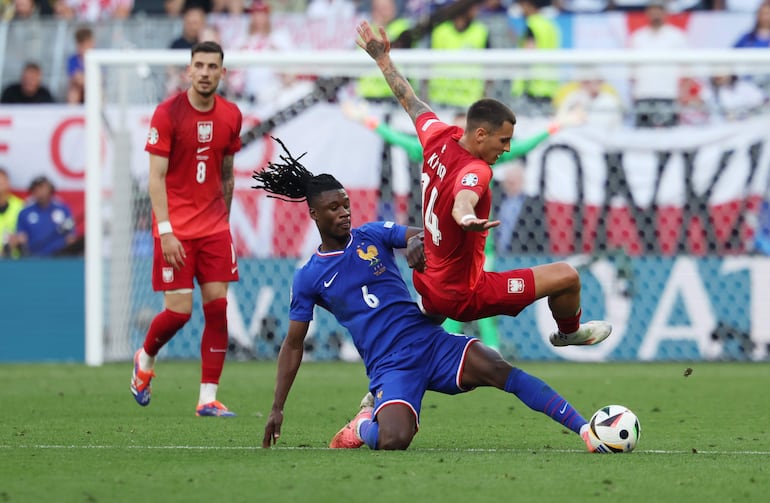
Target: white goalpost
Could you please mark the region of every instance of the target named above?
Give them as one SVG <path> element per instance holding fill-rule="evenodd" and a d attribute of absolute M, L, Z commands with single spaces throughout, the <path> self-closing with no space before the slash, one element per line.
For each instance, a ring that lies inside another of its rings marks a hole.
<path fill-rule="evenodd" d="M 139 241 L 141 228 L 138 206 L 146 213 L 146 198 L 142 167 L 148 164 L 140 149 L 147 132 L 146 119 L 163 96 L 146 91 L 151 82 L 163 80 L 169 68 L 186 66 L 190 57 L 189 51 L 98 50 L 90 50 L 85 57 L 86 236 L 85 241 L 85 357 L 87 365 L 98 366 L 108 361 L 126 360 L 130 358 L 143 324 L 155 304 L 136 300 L 151 295 L 137 285 L 150 282 L 147 256 Z M 736 75 L 770 74 L 770 52 L 760 49 L 653 52 L 634 52 L 622 50 L 589 50 L 533 51 L 496 49 L 481 51 L 435 51 L 414 49 L 393 51 L 393 60 L 408 78 L 418 80 L 438 77 L 461 78 L 470 77 L 503 83 L 513 78 L 536 78 L 545 66 L 563 81 L 579 78 L 582 70 L 600 71 L 608 80 L 627 81 L 632 68 L 645 65 L 674 66 L 689 76 L 706 78 L 718 72 L 729 72 Z M 278 73 L 308 76 L 356 78 L 377 73 L 376 64 L 361 50 L 343 51 L 297 51 L 286 53 L 250 52 L 226 52 L 224 66 L 230 70 L 259 66 L 273 69 Z M 327 116 L 340 115 L 338 104 L 327 102 L 308 105 L 304 109 L 320 107 L 316 116 L 317 128 L 309 134 L 322 134 Z M 328 145 L 331 150 L 345 151 L 350 145 L 341 137 L 338 144 Z M 267 309 L 265 296 L 257 297 L 255 311 Z M 351 85 L 339 91 L 349 98 L 355 95 Z M 270 263 L 271 256 L 262 257 L 266 268 L 281 266 Z M 179 354 L 193 355 L 191 346 Z M 351 129 L 350 135 L 364 134 Z M 249 122 L 244 131 L 255 124 Z"/>

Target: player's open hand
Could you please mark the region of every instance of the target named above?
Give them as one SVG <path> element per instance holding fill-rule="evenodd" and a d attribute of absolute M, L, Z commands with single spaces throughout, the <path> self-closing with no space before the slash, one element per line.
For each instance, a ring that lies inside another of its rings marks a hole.
<path fill-rule="evenodd" d="M 379 26 L 379 39 L 367 21 L 362 21 L 357 28 L 358 37 L 356 41 L 357 45 L 363 49 L 375 60 L 384 55 L 389 53 L 391 45 L 384 28 Z"/>
<path fill-rule="evenodd" d="M 487 219 L 477 218 L 464 218 L 459 225 L 464 231 L 468 231 L 481 232 L 492 228 L 500 225 L 500 221 L 498 220 L 491 221 Z"/>
<path fill-rule="evenodd" d="M 408 266 L 413 269 L 419 272 L 423 272 L 425 270 L 426 262 L 426 258 L 424 252 L 424 235 L 421 231 L 421 233 L 413 236 L 407 241 L 406 256 Z"/>
<path fill-rule="evenodd" d="M 164 261 L 170 265 L 176 270 L 180 270 L 184 266 L 186 255 L 183 245 L 181 243 L 174 234 L 168 233 L 170 234 L 164 234 L 160 237 L 161 243 L 161 247 Z"/>
<path fill-rule="evenodd" d="M 271 410 L 268 420 L 265 427 L 264 435 L 262 445 L 263 448 L 269 448 L 276 443 L 280 435 L 281 427 L 283 420 L 283 412 L 281 411 Z"/>

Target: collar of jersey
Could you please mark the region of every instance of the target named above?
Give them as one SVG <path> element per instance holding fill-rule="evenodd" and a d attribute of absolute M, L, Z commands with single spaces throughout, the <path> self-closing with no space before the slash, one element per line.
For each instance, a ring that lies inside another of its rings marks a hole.
<path fill-rule="evenodd" d="M 317 255 L 321 257 L 326 257 L 340 255 L 344 253 L 347 248 L 349 248 L 353 240 L 352 231 L 350 238 L 344 249 L 340 250 L 336 250 L 328 252 L 322 252 L 319 247 L 316 252 Z"/>

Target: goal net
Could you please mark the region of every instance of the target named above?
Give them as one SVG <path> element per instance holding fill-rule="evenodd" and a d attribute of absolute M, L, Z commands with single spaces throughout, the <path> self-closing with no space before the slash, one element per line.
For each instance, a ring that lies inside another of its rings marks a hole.
<path fill-rule="evenodd" d="M 393 60 L 443 120 L 454 122 L 477 92 L 509 103 L 518 117 L 512 149 L 518 156 L 495 166 L 494 215 L 503 223 L 492 232 L 488 268 L 504 270 L 566 259 L 581 271 L 584 319 L 608 319 L 616 327 L 612 337 L 598 347 L 553 349 L 546 340 L 554 322 L 543 302 L 517 316 L 494 319 L 495 342 L 505 356 L 522 359 L 623 360 L 639 359 L 764 358 L 770 341 L 770 316 L 761 301 L 768 298 L 770 235 L 768 210 L 770 54 L 765 51 L 688 51 L 664 53 L 592 50 L 552 51 L 431 51 L 394 49 Z M 421 227 L 420 164 L 401 146 L 387 143 L 384 134 L 414 135 L 412 123 L 394 100 L 361 95 L 378 69 L 362 50 L 278 53 L 229 52 L 224 56 L 228 74 L 220 90 L 239 104 L 244 116 L 244 149 L 235 157 L 236 186 L 230 221 L 239 259 L 240 282 L 232 285 L 227 300 L 232 357 L 273 359 L 287 328 L 290 287 L 294 269 L 311 254 L 320 241 L 304 205 L 283 202 L 251 189 L 251 174 L 283 153 L 270 136 L 278 137 L 314 173 L 331 173 L 345 185 L 352 199 L 354 225 L 381 218 Z M 150 276 L 152 257 L 151 208 L 147 191 L 148 158 L 143 149 L 153 108 L 176 88 L 185 88 L 183 70 L 190 57 L 187 51 L 94 51 L 86 57 L 86 216 L 87 363 L 129 359 L 143 339 L 152 317 L 162 308 L 162 295 L 151 291 Z M 306 357 L 321 360 L 354 357 L 346 332 L 326 313 L 318 310 L 306 346 Z M 197 358 L 203 322 L 197 288 L 193 318 L 163 351 L 167 358 Z M 674 94 L 637 100 L 635 88 L 643 71 L 675 84 Z M 268 98 L 236 88 L 256 70 L 277 82 Z M 464 333 L 480 334 L 479 325 L 466 324 Z M 538 85 L 548 98 L 532 97 Z"/>

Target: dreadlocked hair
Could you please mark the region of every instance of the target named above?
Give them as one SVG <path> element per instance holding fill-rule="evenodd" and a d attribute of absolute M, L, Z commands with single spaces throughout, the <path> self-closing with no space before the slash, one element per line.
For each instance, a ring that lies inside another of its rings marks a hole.
<path fill-rule="evenodd" d="M 302 165 L 299 161 L 306 153 L 294 158 L 280 139 L 271 137 L 281 146 L 285 154 L 278 155 L 282 162 L 270 162 L 262 171 L 254 171 L 252 178 L 258 183 L 251 188 L 264 190 L 272 195 L 267 196 L 290 202 L 310 201 L 314 196 L 328 190 L 343 189 L 343 185 L 331 175 L 327 174 L 314 175 Z"/>

